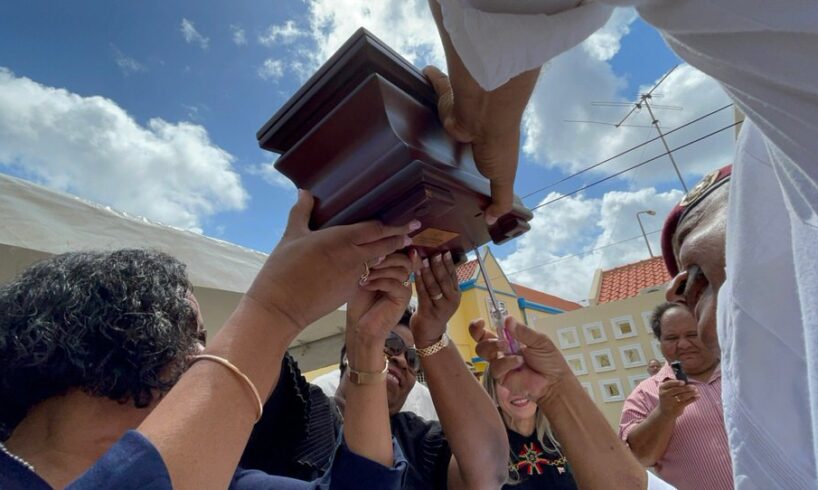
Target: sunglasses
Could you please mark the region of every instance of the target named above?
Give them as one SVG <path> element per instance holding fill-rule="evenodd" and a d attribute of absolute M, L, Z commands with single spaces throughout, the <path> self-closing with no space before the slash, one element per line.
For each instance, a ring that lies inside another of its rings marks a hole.
<path fill-rule="evenodd" d="M 385 341 L 384 350 L 385 355 L 396 357 L 404 353 L 408 366 L 412 371 L 417 372 L 420 368 L 420 359 L 417 354 L 417 350 L 413 347 L 408 347 L 402 338 L 394 332 L 390 332 Z"/>

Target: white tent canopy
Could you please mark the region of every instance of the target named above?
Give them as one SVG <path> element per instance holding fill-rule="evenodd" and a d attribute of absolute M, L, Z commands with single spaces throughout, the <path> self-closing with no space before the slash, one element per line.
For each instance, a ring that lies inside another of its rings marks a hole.
<path fill-rule="evenodd" d="M 23 180 L 0 174 L 0 283 L 8 281 L 34 261 L 56 254 L 80 250 L 110 250 L 122 248 L 149 248 L 169 253 L 185 263 L 211 334 L 220 328 L 266 259 L 265 254 L 230 243 L 126 214 L 67 194 L 56 192 Z M 343 337 L 344 311 L 336 311 L 307 328 L 297 339 L 291 351 L 305 370 L 336 363 Z"/>

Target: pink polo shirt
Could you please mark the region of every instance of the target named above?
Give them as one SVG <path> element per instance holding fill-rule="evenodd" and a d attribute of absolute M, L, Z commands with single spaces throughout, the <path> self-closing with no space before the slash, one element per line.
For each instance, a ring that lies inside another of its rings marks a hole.
<path fill-rule="evenodd" d="M 654 468 L 660 477 L 680 490 L 733 490 L 732 467 L 728 442 L 724 425 L 721 394 L 721 371 L 718 367 L 706 383 L 690 379 L 690 384 L 695 385 L 701 397 L 686 407 L 682 415 L 677 418 L 674 430 L 664 455 L 656 461 Z M 666 380 L 675 378 L 671 367 L 666 363 L 658 373 L 640 383 L 625 401 L 620 422 L 619 435 L 626 443 L 630 431 L 645 419 L 659 405 L 659 385 Z"/>

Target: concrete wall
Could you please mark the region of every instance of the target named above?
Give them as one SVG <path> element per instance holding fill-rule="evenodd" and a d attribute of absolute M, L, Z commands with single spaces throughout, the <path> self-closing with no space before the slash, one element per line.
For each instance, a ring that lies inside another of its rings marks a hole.
<path fill-rule="evenodd" d="M 617 428 L 624 400 L 641 380 L 647 377 L 647 363 L 652 357 L 663 361 L 658 343 L 650 330 L 648 319 L 653 308 L 664 301 L 664 291 L 654 291 L 624 300 L 592 306 L 539 319 L 534 322 L 534 328 L 549 335 L 572 366 L 578 378 L 607 418 L 612 427 Z M 626 324 L 631 325 L 631 332 L 623 334 L 622 330 L 627 330 Z M 610 393 L 611 388 L 619 393 Z M 623 328 L 617 328 L 615 324 L 620 324 Z"/>

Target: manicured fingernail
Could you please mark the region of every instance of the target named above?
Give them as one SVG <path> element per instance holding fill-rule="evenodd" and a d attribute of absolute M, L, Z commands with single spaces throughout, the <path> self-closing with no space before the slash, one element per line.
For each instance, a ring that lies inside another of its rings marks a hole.
<path fill-rule="evenodd" d="M 414 231 L 420 228 L 421 226 L 421 222 L 417 220 L 412 220 L 408 225 L 410 230 L 413 231 Z"/>
<path fill-rule="evenodd" d="M 428 258 L 424 258 L 422 262 L 424 268 L 428 268 L 430 266 Z"/>
<path fill-rule="evenodd" d="M 448 251 L 444 254 L 446 259 L 450 261 L 452 260 L 452 256 L 451 251 Z"/>
<path fill-rule="evenodd" d="M 371 268 L 373 266 L 376 266 L 383 262 L 385 259 L 384 255 L 380 257 L 379 257 L 371 264 Z"/>
<path fill-rule="evenodd" d="M 485 220 L 488 225 L 493 225 L 497 222 L 498 218 L 490 214 L 486 213 L 484 216 Z"/>
<path fill-rule="evenodd" d="M 433 256 L 433 261 L 437 263 L 441 262 L 442 258 L 443 257 L 439 254 L 437 254 Z"/>
<path fill-rule="evenodd" d="M 410 237 L 406 236 L 405 238 L 404 236 L 403 246 L 406 247 L 412 245 L 412 240 Z"/>

